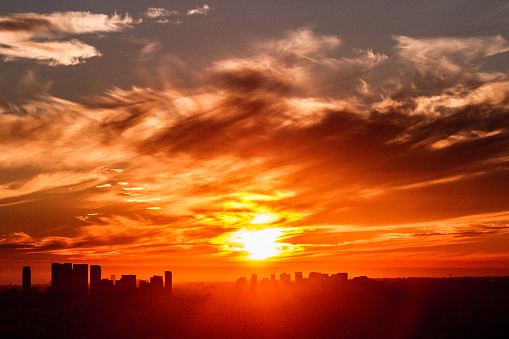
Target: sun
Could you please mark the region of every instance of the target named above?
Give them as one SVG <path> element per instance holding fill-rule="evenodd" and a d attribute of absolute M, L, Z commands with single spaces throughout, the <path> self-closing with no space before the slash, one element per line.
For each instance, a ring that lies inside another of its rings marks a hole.
<path fill-rule="evenodd" d="M 300 245 L 284 243 L 283 241 L 292 235 L 304 232 L 300 227 L 288 227 L 289 223 L 299 219 L 301 215 L 290 211 L 278 211 L 277 213 L 268 207 L 264 206 L 259 206 L 251 202 L 247 203 L 240 203 L 233 201 L 225 203 L 225 210 L 215 214 L 212 222 L 227 226 L 234 229 L 232 231 L 226 232 L 210 240 L 211 244 L 218 245 L 219 253 L 216 255 L 232 254 L 232 252 L 238 252 L 238 254 L 233 256 L 236 260 L 247 260 L 260 261 L 270 258 L 278 259 L 278 257 L 287 256 L 293 252 L 303 250 Z"/>
<path fill-rule="evenodd" d="M 278 238 L 282 236 L 283 234 L 281 230 L 277 228 L 267 228 L 262 230 L 245 231 L 239 238 L 239 242 L 243 244 L 244 250 L 249 253 L 248 259 L 255 260 L 262 260 L 276 256 L 280 253 L 280 244 L 277 243 Z"/>

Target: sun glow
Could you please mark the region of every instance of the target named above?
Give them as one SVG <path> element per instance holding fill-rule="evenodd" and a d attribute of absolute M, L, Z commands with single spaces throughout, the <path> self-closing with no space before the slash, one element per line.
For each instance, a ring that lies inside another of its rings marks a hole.
<path fill-rule="evenodd" d="M 257 260 L 263 260 L 278 255 L 281 251 L 281 244 L 277 243 L 278 238 L 282 236 L 283 234 L 281 230 L 276 228 L 269 228 L 265 229 L 252 231 L 247 231 L 240 235 L 239 240 L 243 245 L 245 251 L 249 253 L 248 259 Z"/>
<path fill-rule="evenodd" d="M 284 239 L 293 234 L 297 234 L 301 233 L 305 230 L 297 227 L 288 228 L 272 227 L 253 229 L 247 228 L 243 228 L 233 232 L 225 234 L 212 240 L 213 243 L 221 246 L 223 253 L 227 253 L 238 252 L 243 254 L 236 257 L 241 260 L 264 260 L 270 258 L 281 257 L 303 249 L 298 245 L 281 242 Z"/>
<path fill-rule="evenodd" d="M 258 213 L 260 214 L 256 214 L 252 220 L 249 222 L 254 225 L 259 224 L 266 224 L 271 223 L 277 220 L 280 217 L 276 214 L 268 213 Z"/>
<path fill-rule="evenodd" d="M 281 257 L 302 249 L 299 245 L 284 243 L 282 241 L 292 235 L 301 233 L 305 230 L 300 227 L 290 227 L 291 223 L 301 219 L 302 214 L 289 210 L 274 209 L 268 202 L 273 202 L 292 195 L 289 193 L 278 193 L 274 196 L 246 193 L 236 193 L 233 200 L 222 202 L 223 211 L 218 211 L 208 216 L 204 215 L 200 219 L 202 223 L 225 227 L 235 230 L 228 231 L 215 238 L 211 239 L 211 243 L 218 246 L 220 256 L 237 252 L 237 254 L 230 257 L 240 260 L 264 260 L 268 258 Z"/>

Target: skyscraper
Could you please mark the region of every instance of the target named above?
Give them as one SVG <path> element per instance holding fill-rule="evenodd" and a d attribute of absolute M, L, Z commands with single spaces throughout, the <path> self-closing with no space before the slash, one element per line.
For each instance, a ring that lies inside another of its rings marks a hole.
<path fill-rule="evenodd" d="M 67 299 L 71 296 L 72 292 L 73 279 L 72 274 L 72 263 L 66 263 L 62 264 L 58 263 L 52 263 L 51 284 L 51 289 L 48 290 L 48 294 L 55 298 L 60 299 Z"/>
<path fill-rule="evenodd" d="M 166 290 L 168 295 L 171 295 L 172 293 L 172 272 L 170 271 L 165 271 L 165 290 Z"/>
<path fill-rule="evenodd" d="M 284 285 L 289 285 L 291 282 L 291 275 L 286 273 L 282 273 L 281 275 L 280 273 L 280 282 Z"/>
<path fill-rule="evenodd" d="M 251 288 L 256 288 L 257 286 L 257 274 L 252 274 L 251 279 Z"/>
<path fill-rule="evenodd" d="M 101 266 L 99 265 L 91 265 L 90 268 L 90 292 L 91 296 L 96 296 L 97 294 L 97 289 L 99 288 L 101 280 Z"/>
<path fill-rule="evenodd" d="M 295 272 L 295 282 L 296 284 L 300 284 L 303 283 L 304 279 L 303 277 L 303 273 L 301 272 Z"/>
<path fill-rule="evenodd" d="M 117 282 L 115 286 L 117 291 L 117 295 L 120 297 L 125 298 L 135 298 L 137 290 L 136 289 L 136 275 L 128 274 L 130 275 L 121 275 L 121 279 Z"/>
<path fill-rule="evenodd" d="M 155 275 L 150 278 L 150 283 L 156 291 L 157 290 L 162 290 L 163 288 L 163 277 L 158 275 Z"/>
<path fill-rule="evenodd" d="M 31 289 L 31 269 L 29 266 L 25 266 L 24 268 L 23 266 L 22 279 L 22 293 L 23 295 L 27 295 L 30 293 Z"/>
<path fill-rule="evenodd" d="M 52 274 L 51 289 L 48 290 L 48 294 L 56 299 L 65 300 L 77 299 L 82 300 L 87 298 L 88 292 L 88 264 L 75 264 L 73 268 L 72 263 L 66 263 L 62 264 L 58 263 L 52 263 Z"/>
<path fill-rule="evenodd" d="M 82 300 L 87 298 L 88 292 L 88 264 L 74 264 L 72 271 L 72 287 L 73 295 L 76 299 L 80 299 Z"/>

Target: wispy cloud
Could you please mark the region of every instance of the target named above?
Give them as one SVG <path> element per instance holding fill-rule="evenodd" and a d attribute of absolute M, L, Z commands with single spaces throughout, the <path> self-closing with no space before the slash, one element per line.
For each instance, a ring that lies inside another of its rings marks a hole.
<path fill-rule="evenodd" d="M 505 39 L 501 36 L 464 38 L 433 38 L 417 39 L 401 36 L 392 37 L 398 42 L 397 48 L 399 56 L 413 63 L 417 70 L 422 74 L 431 74 L 439 78 L 442 78 L 459 74 L 466 76 L 472 77 L 479 68 L 482 58 L 493 55 L 509 51 L 509 45 Z"/>
<path fill-rule="evenodd" d="M 171 10 L 164 8 L 155 8 L 157 7 L 148 8 L 146 12 L 143 15 L 147 18 L 156 20 L 157 18 L 156 22 L 161 23 L 166 23 L 179 24 L 183 22 L 182 17 L 186 16 L 197 15 L 207 15 L 212 9 L 209 5 L 205 4 L 201 7 L 197 7 L 194 9 L 187 10 L 187 12 L 182 12 L 175 10 Z"/>
<path fill-rule="evenodd" d="M 194 9 L 189 10 L 187 11 L 187 15 L 193 15 L 198 14 L 203 15 L 207 15 L 210 10 L 212 9 L 209 5 L 205 4 L 201 7 L 197 7 Z"/>
<path fill-rule="evenodd" d="M 8 61 L 21 58 L 28 59 L 34 59 L 52 66 L 61 65 L 73 65 L 83 62 L 87 59 L 102 55 L 96 48 L 74 38 L 65 41 L 61 40 L 62 34 L 69 36 L 83 34 L 120 31 L 130 27 L 134 20 L 126 14 L 123 18 L 117 14 L 110 16 L 99 14 L 93 14 L 89 12 L 58 12 L 51 14 L 39 14 L 31 13 L 14 15 L 0 18 L 0 55 L 4 55 L 4 61 Z"/>
<path fill-rule="evenodd" d="M 171 12 L 170 10 L 163 8 L 148 8 L 148 10 L 143 14 L 148 18 L 154 18 L 167 17 L 173 15 L 181 15 L 180 12 L 172 10 Z"/>

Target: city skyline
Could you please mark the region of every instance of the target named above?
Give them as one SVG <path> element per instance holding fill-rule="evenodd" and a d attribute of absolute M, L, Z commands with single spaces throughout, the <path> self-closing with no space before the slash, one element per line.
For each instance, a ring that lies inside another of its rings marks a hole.
<path fill-rule="evenodd" d="M 275 270 L 341 272 L 378 277 L 467 275 L 472 276 L 509 275 L 509 7 L 505 1 L 394 1 L 384 4 L 374 1 L 305 1 L 297 3 L 266 1 L 125 1 L 70 1 L 58 5 L 29 0 L 6 4 L 0 8 L 0 273 L 0 284 L 21 282 L 18 267 L 31 266 L 32 283 L 48 282 L 50 264 L 56 262 L 100 265 L 107 276 L 128 272 L 141 276 L 156 268 L 171 267 L 175 281 L 219 281 L 252 272 L 263 276 Z"/>
<path fill-rule="evenodd" d="M 164 275 L 153 275 L 149 281 L 138 279 L 133 274 L 123 274 L 119 280 L 112 274 L 111 279 L 101 278 L 101 266 L 90 264 L 90 288 L 87 294 L 88 264 L 52 263 L 52 282 L 45 293 L 40 286 L 30 288 L 30 267 L 24 266 L 20 272 L 23 277 L 23 288 L 1 286 L 0 293 L 0 329 L 9 337 L 31 338 L 35 336 L 58 338 L 73 336 L 101 338 L 118 337 L 232 338 L 243 337 L 270 338 L 307 338 L 316 336 L 322 338 L 413 338 L 434 335 L 470 338 L 482 337 L 505 338 L 509 330 L 507 323 L 508 277 L 471 277 L 375 279 L 365 276 L 352 277 L 347 273 L 324 274 L 312 271 L 307 277 L 301 272 L 287 273 L 271 274 L 270 278 L 252 274 L 249 280 L 240 276 L 235 283 L 203 283 L 179 285 L 173 294 L 172 283 L 173 275 L 171 271 L 165 271 Z"/>

